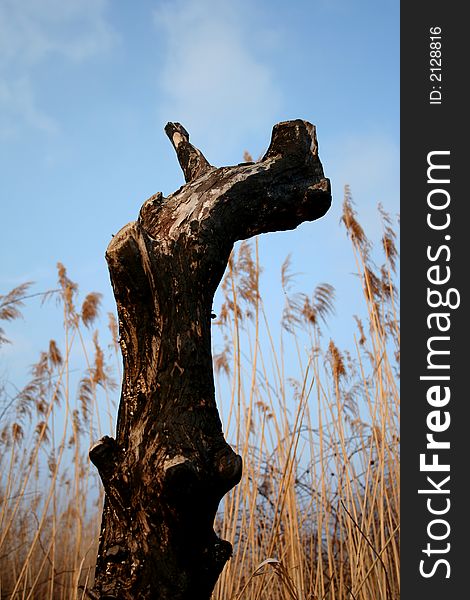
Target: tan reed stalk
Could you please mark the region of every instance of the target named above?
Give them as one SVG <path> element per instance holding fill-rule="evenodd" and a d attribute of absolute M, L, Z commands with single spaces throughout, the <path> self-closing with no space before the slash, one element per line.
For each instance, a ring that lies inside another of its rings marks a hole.
<path fill-rule="evenodd" d="M 214 327 L 223 340 L 224 350 L 215 356 L 217 394 L 226 434 L 245 461 L 242 482 L 224 498 L 216 525 L 217 532 L 234 544 L 234 554 L 221 575 L 214 592 L 213 600 L 398 600 L 399 596 L 399 400 L 396 356 L 399 350 L 398 296 L 394 280 L 397 255 L 392 219 L 380 208 L 384 229 L 382 248 L 386 263 L 378 270 L 371 259 L 376 254 L 355 213 L 350 192 L 347 188 L 342 221 L 349 236 L 364 301 L 364 314 L 354 319 L 349 350 L 343 350 L 325 334 L 324 323 L 333 316 L 334 290 L 326 284 L 318 285 L 312 294 L 294 293 L 289 257 L 282 267 L 281 286 L 286 302 L 280 330 L 263 303 L 258 243 L 241 243 L 232 255 L 222 287 L 222 305 Z M 0 593 L 1 599 L 74 600 L 86 598 L 86 588 L 91 586 L 102 498 L 86 455 L 89 445 L 103 433 L 113 434 L 117 393 L 108 372 L 109 366 L 96 336 L 90 331 L 99 311 L 99 294 L 89 294 L 78 311 L 78 289 L 59 265 L 60 296 L 63 308 L 63 357 L 54 341 L 41 359 L 32 382 L 12 406 L 0 434 Z M 0 321 L 18 317 L 28 287 L 23 286 L 0 298 Z M 116 321 L 111 315 L 108 325 L 118 380 L 122 374 Z M 79 354 L 83 376 L 74 371 Z M 90 495 L 95 495 L 97 504 L 91 507 Z"/>

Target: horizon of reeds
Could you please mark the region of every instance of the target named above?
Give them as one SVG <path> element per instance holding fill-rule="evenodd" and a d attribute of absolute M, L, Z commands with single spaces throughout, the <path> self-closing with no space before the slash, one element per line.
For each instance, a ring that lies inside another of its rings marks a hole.
<path fill-rule="evenodd" d="M 335 292 L 330 284 L 321 283 L 310 294 L 295 292 L 290 256 L 281 267 L 281 287 L 286 301 L 278 332 L 273 325 L 273 316 L 266 313 L 260 283 L 261 269 L 257 241 L 240 243 L 232 255 L 221 288 L 222 301 L 213 325 L 219 351 L 213 353 L 218 403 L 227 439 L 245 460 L 242 481 L 222 500 L 215 525 L 218 534 L 232 543 L 235 550 L 214 589 L 213 600 L 394 600 L 399 598 L 399 346 L 398 293 L 395 281 L 398 254 L 393 220 L 383 210 L 382 267 L 376 267 L 372 257 L 377 254 L 359 223 L 349 189 L 345 190 L 342 223 L 351 242 L 364 304 L 363 314 L 353 316 L 354 347 L 341 350 L 332 339 L 325 339 L 324 327 L 334 312 Z M 58 264 L 58 289 L 51 291 L 62 311 L 62 340 L 51 340 L 31 371 L 30 381 L 12 398 L 3 397 L 0 416 L 0 599 L 75 600 L 85 598 L 92 582 L 103 495 L 96 471 L 88 459 L 88 448 L 103 434 L 113 435 L 120 369 L 117 323 L 113 314 L 108 314 L 108 330 L 99 329 L 100 294 L 90 293 L 81 302 L 78 287 Z M 0 298 L 0 320 L 6 322 L 19 317 L 31 287 L 26 283 Z M 71 363 L 79 348 L 83 361 L 78 375 Z M 0 343 L 7 343 L 4 330 L 0 329 Z"/>

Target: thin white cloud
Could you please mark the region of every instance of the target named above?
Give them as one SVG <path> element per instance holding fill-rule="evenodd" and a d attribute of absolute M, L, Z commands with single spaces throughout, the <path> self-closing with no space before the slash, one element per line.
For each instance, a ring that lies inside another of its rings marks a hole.
<path fill-rule="evenodd" d="M 58 128 L 56 121 L 37 107 L 29 79 L 24 77 L 14 81 L 0 80 L 0 139 L 4 139 L 15 138 L 18 133 L 17 123 L 21 120 L 26 124 L 34 128 L 50 134 L 56 133 Z"/>
<path fill-rule="evenodd" d="M 394 215 L 399 211 L 399 147 L 394 141 L 382 133 L 367 133 L 355 135 L 349 135 L 331 142 L 332 146 L 328 153 L 332 157 L 325 157 L 325 164 L 329 164 L 327 175 L 332 181 L 335 205 L 339 212 L 342 201 L 343 190 L 346 184 L 350 186 L 353 198 L 360 213 L 361 222 L 371 237 L 382 236 L 382 227 L 376 206 L 381 203 L 387 211 Z"/>
<path fill-rule="evenodd" d="M 269 132 L 281 101 L 280 91 L 276 85 L 273 71 L 261 60 L 257 51 L 257 39 L 270 34 L 259 30 L 253 34 L 254 27 L 250 27 L 250 7 L 242 1 L 234 3 L 223 0 L 181 0 L 164 5 L 155 11 L 155 22 L 164 47 L 164 55 L 158 66 L 158 81 L 162 96 L 158 100 L 159 116 L 162 121 L 170 120 L 181 121 L 199 143 L 203 141 L 205 150 L 220 151 L 240 142 L 250 133 Z"/>
<path fill-rule="evenodd" d="M 42 131 L 52 132 L 58 130 L 58 125 L 47 111 L 38 106 L 34 86 L 34 68 L 39 64 L 56 56 L 78 62 L 89 59 L 110 49 L 116 39 L 116 35 L 106 21 L 105 16 L 108 0 L 18 0 L 1 0 L 0 5 L 0 111 L 3 115 L 0 124 L 0 136 L 9 137 L 17 135 L 22 125 L 26 125 Z"/>

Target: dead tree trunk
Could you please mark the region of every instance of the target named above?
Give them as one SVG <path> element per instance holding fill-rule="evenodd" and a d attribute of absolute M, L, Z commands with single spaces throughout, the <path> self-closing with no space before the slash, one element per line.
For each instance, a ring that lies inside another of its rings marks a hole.
<path fill-rule="evenodd" d="M 219 538 L 212 527 L 220 499 L 241 480 L 242 460 L 225 441 L 215 401 L 211 351 L 211 313 L 213 296 L 224 273 L 234 242 L 265 232 L 293 229 L 302 222 L 315 220 L 325 214 L 331 203 L 329 179 L 325 179 L 318 155 L 314 126 L 300 119 L 275 125 L 269 148 L 261 161 L 220 168 L 213 167 L 189 141 L 189 135 L 179 123 L 170 123 L 164 128 L 175 149 L 187 183 L 166 199 L 159 192 L 143 204 L 136 222 L 129 223 L 115 235 L 107 249 L 106 256 L 117 305 L 124 370 L 116 440 L 106 436 L 91 448 L 89 456 L 98 469 L 106 492 L 94 588 L 89 595 L 94 598 L 128 600 L 207 600 L 232 550 L 230 543 Z"/>

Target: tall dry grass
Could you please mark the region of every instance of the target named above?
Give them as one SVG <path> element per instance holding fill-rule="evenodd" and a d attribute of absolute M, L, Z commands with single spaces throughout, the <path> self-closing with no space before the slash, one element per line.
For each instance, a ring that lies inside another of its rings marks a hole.
<path fill-rule="evenodd" d="M 382 266 L 378 269 L 371 258 L 377 255 L 360 224 L 347 188 L 341 221 L 351 242 L 364 303 L 364 314 L 353 317 L 350 349 L 343 350 L 325 336 L 325 324 L 334 312 L 334 290 L 328 283 L 317 286 L 312 294 L 295 293 L 289 258 L 280 269 L 285 303 L 280 329 L 266 312 L 260 290 L 260 266 L 257 243 L 242 243 L 231 259 L 221 287 L 222 301 L 214 326 L 217 349 L 214 360 L 220 406 L 227 437 L 245 460 L 242 482 L 223 499 L 216 525 L 219 534 L 234 544 L 234 556 L 224 570 L 214 592 L 214 600 L 389 600 L 399 598 L 399 421 L 398 370 L 399 332 L 396 278 L 397 251 L 394 224 L 383 210 Z M 102 350 L 97 333 L 90 335 L 98 314 L 100 296 L 90 293 L 78 308 L 78 290 L 60 264 L 58 297 L 63 315 L 63 340 L 51 341 L 32 371 L 31 381 L 13 398 L 4 397 L 0 421 L 0 598 L 59 600 L 86 598 L 85 590 L 92 577 L 102 500 L 94 471 L 87 459 L 88 446 L 102 434 L 112 434 L 119 365 L 116 324 L 110 316 L 110 349 Z M 28 290 L 25 285 L 0 298 L 0 320 L 17 318 Z M 71 364 L 80 347 L 85 367 L 78 376 Z"/>
<path fill-rule="evenodd" d="M 225 349 L 214 359 L 217 372 L 231 381 L 231 401 L 224 420 L 246 462 L 242 483 L 225 498 L 220 526 L 224 536 L 235 545 L 234 557 L 224 571 L 215 591 L 215 599 L 359 599 L 363 600 L 399 598 L 399 401 L 398 386 L 399 334 L 397 291 L 394 280 L 398 255 L 392 219 L 380 208 L 384 228 L 382 246 L 384 264 L 378 269 L 372 261 L 374 250 L 358 220 L 348 187 L 343 207 L 342 223 L 351 242 L 364 301 L 364 319 L 354 316 L 355 332 L 353 350 L 341 351 L 332 339 L 324 340 L 324 325 L 334 310 L 334 290 L 328 283 L 317 286 L 312 295 L 291 292 L 292 277 L 287 259 L 280 274 L 286 300 L 280 341 L 274 342 L 270 317 L 266 314 L 259 288 L 260 261 L 247 243 L 241 245 L 237 257 L 233 257 L 222 286 L 225 298 L 218 323 L 225 335 Z M 293 362 L 297 362 L 297 378 L 289 380 L 286 376 Z"/>
<path fill-rule="evenodd" d="M 38 360 L 31 368 L 30 379 L 24 387 L 11 395 L 3 388 L 0 416 L 0 598 L 37 599 L 68 599 L 84 597 L 78 586 L 84 586 L 93 571 L 101 501 L 96 474 L 90 467 L 87 455 L 91 442 L 102 434 L 103 405 L 111 419 L 105 425 L 106 432 L 113 427 L 114 402 L 116 386 L 99 341 L 97 331 L 89 335 L 98 315 L 100 295 L 90 292 L 78 306 L 78 286 L 69 279 L 63 265 L 58 264 L 58 289 L 44 296 L 55 296 L 62 319 L 62 337 L 60 341 L 50 340 Z M 0 319 L 6 321 L 19 317 L 28 293 L 29 284 L 25 284 L 0 297 Z M 117 347 L 115 319 L 110 315 L 113 349 Z M 81 371 L 74 368 L 78 354 Z M 2 330 L 2 343 L 9 343 Z"/>

